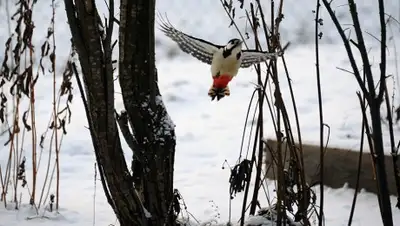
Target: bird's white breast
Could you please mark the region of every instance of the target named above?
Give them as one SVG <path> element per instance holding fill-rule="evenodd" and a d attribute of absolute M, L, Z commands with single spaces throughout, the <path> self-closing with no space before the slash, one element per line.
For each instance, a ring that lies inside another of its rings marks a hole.
<path fill-rule="evenodd" d="M 212 62 L 211 66 L 211 70 L 212 76 L 216 76 L 217 74 L 222 75 L 228 75 L 233 77 L 236 76 L 240 67 L 241 61 L 241 57 L 238 61 L 237 58 L 237 52 L 235 51 L 230 55 L 226 58 L 223 57 L 223 49 L 221 49 L 214 53 Z"/>

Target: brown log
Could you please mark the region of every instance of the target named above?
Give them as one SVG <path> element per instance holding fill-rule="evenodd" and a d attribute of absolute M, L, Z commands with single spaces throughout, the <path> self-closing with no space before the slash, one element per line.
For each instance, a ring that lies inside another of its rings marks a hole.
<path fill-rule="evenodd" d="M 357 178 L 357 174 L 359 155 L 359 151 L 332 147 L 328 147 L 324 157 L 324 185 L 333 188 L 342 188 L 346 182 L 350 188 L 355 189 Z M 319 184 L 319 169 L 320 147 L 317 145 L 307 144 L 303 144 L 304 167 L 307 183 L 311 185 L 315 184 Z M 369 192 L 377 194 L 377 186 L 374 174 L 373 165 L 370 152 L 364 149 L 361 164 L 360 185 L 360 189 L 362 188 Z M 389 194 L 397 196 L 396 186 L 393 171 L 393 162 L 391 156 L 385 155 L 386 171 L 388 178 Z M 270 167 L 267 174 L 267 178 L 271 179 L 275 179 L 276 171 L 276 166 L 273 164 L 271 152 L 265 149 L 265 167 Z M 276 151 L 276 140 L 267 140 L 267 145 Z M 285 167 L 288 167 L 288 163 L 286 160 Z M 284 147 L 287 143 L 283 143 Z"/>

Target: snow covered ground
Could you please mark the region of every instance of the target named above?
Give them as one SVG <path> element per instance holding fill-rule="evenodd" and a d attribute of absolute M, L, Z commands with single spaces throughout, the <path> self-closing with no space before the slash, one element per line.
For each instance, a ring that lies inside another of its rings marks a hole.
<path fill-rule="evenodd" d="M 237 161 L 243 126 L 249 100 L 254 89 L 255 75 L 253 69 L 244 69 L 231 83 L 231 96 L 223 99 L 219 102 L 210 102 L 207 93 L 211 81 L 209 77 L 209 67 L 184 54 L 180 54 L 172 59 L 167 57 L 171 51 L 176 51 L 176 45 L 157 31 L 157 65 L 159 73 L 159 85 L 168 110 L 176 125 L 177 143 L 175 173 L 175 186 L 181 192 L 190 212 L 198 219 L 205 222 L 211 219 L 223 223 L 228 220 L 229 208 L 229 170 L 220 168 L 225 160 L 232 165 Z M 0 226 L 16 225 L 73 226 L 100 225 L 117 225 L 115 215 L 105 200 L 100 183 L 95 186 L 95 160 L 83 108 L 77 88 L 75 88 L 72 109 L 72 121 L 68 128 L 68 134 L 64 137 L 61 152 L 61 167 L 60 214 L 44 214 L 50 218 L 25 219 L 37 215 L 27 204 L 29 200 L 26 189 L 19 189 L 22 204 L 26 207 L 17 211 L 12 209 L 12 204 L 7 211 L 0 205 Z M 325 123 L 331 127 L 330 145 L 348 148 L 358 148 L 361 122 L 356 92 L 358 86 L 352 75 L 339 70 L 335 67 L 350 69 L 345 52 L 333 29 L 326 12 L 322 12 L 325 20 L 323 46 L 321 46 L 321 63 Z M 303 140 L 314 143 L 318 142 L 319 132 L 316 89 L 314 48 L 312 44 L 313 18 L 314 1 L 306 1 L 298 8 L 298 1 L 286 0 L 285 19 L 282 25 L 282 38 L 294 43 L 285 55 L 289 69 L 297 101 Z M 223 44 L 228 39 L 236 34 L 234 28 L 228 28 L 229 22 L 219 4 L 214 0 L 193 1 L 159 0 L 157 9 L 162 13 L 166 12 L 170 20 L 177 28 L 191 34 Z M 327 225 L 346 225 L 354 191 L 345 187 L 340 189 L 325 188 L 325 212 Z M 377 197 L 371 193 L 361 192 L 358 199 L 353 225 L 381 225 Z M 40 79 L 37 85 L 37 109 L 38 134 L 44 132 L 51 113 L 49 92 L 52 88 L 51 75 Z M 56 22 L 58 68 L 61 71 L 69 51 L 69 29 L 66 23 L 63 2 L 59 1 L 58 13 Z M 375 1 L 359 1 L 360 15 L 367 31 L 375 35 L 379 34 L 378 17 L 372 17 L 377 10 Z M 49 3 L 39 2 L 34 13 L 35 25 L 38 33 L 35 40 L 38 46 L 44 39 L 51 12 Z M 243 196 L 239 194 L 232 202 L 232 217 L 234 221 L 238 220 Z M 386 0 L 388 13 L 399 19 L 399 3 L 395 0 Z M 374 64 L 377 70 L 379 51 L 378 42 L 369 37 Z M 394 74 L 396 69 L 395 64 L 393 45 L 389 45 L 388 74 Z M 8 38 L 8 29 L 6 23 L 2 22 L 0 37 L 1 44 Z M 8 147 L 3 147 L 0 153 L 0 164 L 4 166 L 8 153 Z M 267 116 L 265 123 L 267 137 L 273 137 L 272 124 Z M 290 100 L 286 80 L 282 80 L 281 85 L 284 98 Z M 394 221 L 400 224 L 400 210 L 393 209 Z M 27 155 L 27 179 L 30 184 L 30 159 Z M 345 24 L 347 8 L 339 6 L 338 13 L 342 12 Z M 394 41 L 400 46 L 398 25 Z M 273 181 L 268 181 L 268 189 L 272 195 Z M 117 100 L 116 107 L 122 109 L 122 102 Z M 5 15 L 4 4 L 1 4 L 1 15 Z M 30 148 L 30 139 L 26 139 L 25 147 Z M 130 150 L 126 148 L 126 157 L 131 158 Z M 244 19 L 238 22 L 244 30 Z M 7 137 L 0 137 L 0 143 L 6 141 Z M 260 199 L 261 205 L 266 204 L 266 199 Z M 342 0 L 334 3 L 341 5 Z M 384 144 L 388 148 L 388 139 Z M 397 201 L 392 197 L 393 204 Z M 43 183 L 40 177 L 39 184 Z M 49 151 L 45 150 L 43 156 Z"/>

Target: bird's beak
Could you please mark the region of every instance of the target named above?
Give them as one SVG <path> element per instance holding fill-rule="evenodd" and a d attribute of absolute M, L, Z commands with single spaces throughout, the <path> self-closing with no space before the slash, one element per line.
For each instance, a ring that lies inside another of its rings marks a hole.
<path fill-rule="evenodd" d="M 240 40 L 233 46 L 236 47 L 241 47 L 243 42 L 244 41 Z"/>

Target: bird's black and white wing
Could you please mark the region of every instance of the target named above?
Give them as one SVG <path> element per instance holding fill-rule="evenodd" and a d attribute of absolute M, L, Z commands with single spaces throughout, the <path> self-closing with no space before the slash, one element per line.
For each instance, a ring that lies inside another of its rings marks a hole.
<path fill-rule="evenodd" d="M 250 67 L 251 65 L 263 62 L 269 59 L 274 59 L 279 55 L 276 53 L 262 52 L 254 50 L 243 50 L 242 53 L 242 61 L 240 67 L 245 68 Z"/>
<path fill-rule="evenodd" d="M 174 28 L 169 22 L 161 21 L 160 25 L 161 29 L 160 30 L 164 32 L 166 36 L 167 36 L 177 43 L 181 50 L 191 55 L 199 60 L 203 62 L 211 65 L 213 57 L 213 54 L 219 49 L 224 47 L 222 46 L 216 45 L 212 43 L 186 34 Z"/>

